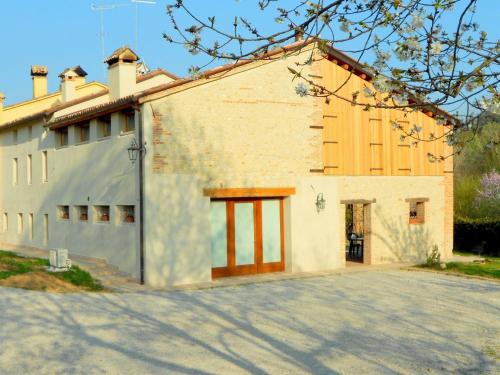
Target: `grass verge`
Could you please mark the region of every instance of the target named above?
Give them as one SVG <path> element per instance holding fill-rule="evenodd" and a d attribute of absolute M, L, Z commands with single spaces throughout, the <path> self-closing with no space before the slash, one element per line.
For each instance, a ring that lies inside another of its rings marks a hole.
<path fill-rule="evenodd" d="M 50 273 L 45 269 L 49 264 L 47 259 L 24 257 L 17 255 L 12 252 L 0 250 L 0 285 L 18 287 L 28 289 L 43 290 L 66 291 L 75 291 L 79 290 L 88 291 L 102 291 L 103 287 L 100 282 L 92 277 L 88 272 L 83 270 L 77 266 L 73 266 L 67 272 Z"/>
<path fill-rule="evenodd" d="M 486 278 L 500 279 L 500 257 L 490 257 L 486 256 L 483 263 L 477 262 L 450 262 L 446 263 L 446 268 L 441 268 L 439 264 L 431 266 L 425 265 L 420 265 L 417 267 L 431 269 L 448 273 L 461 274 L 473 276 L 488 277 Z M 455 255 L 472 256 L 472 255 L 477 256 L 476 254 L 466 253 L 454 253 Z"/>
<path fill-rule="evenodd" d="M 495 278 L 500 279 L 500 258 L 493 259 L 489 258 L 485 258 L 485 263 L 468 263 L 448 262 L 446 265 L 446 269 L 449 271 L 453 271 L 464 274 L 478 276 Z"/>

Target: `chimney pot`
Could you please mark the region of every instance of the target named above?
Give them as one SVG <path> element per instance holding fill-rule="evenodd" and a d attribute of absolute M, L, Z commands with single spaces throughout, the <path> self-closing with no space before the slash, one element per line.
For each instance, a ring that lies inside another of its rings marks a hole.
<path fill-rule="evenodd" d="M 137 62 L 139 58 L 129 47 L 125 46 L 114 51 L 105 61 L 108 65 L 108 79 L 110 98 L 113 100 L 133 94 L 136 89 Z"/>
<path fill-rule="evenodd" d="M 36 65 L 31 65 L 31 71 L 33 91 L 33 99 L 43 96 L 47 95 L 47 81 L 48 69 L 46 66 Z"/>
<path fill-rule="evenodd" d="M 74 67 L 65 69 L 59 76 L 61 80 L 60 87 L 63 102 L 67 102 L 76 98 L 76 87 L 81 85 L 85 83 L 85 77 L 87 74 L 79 65 Z"/>

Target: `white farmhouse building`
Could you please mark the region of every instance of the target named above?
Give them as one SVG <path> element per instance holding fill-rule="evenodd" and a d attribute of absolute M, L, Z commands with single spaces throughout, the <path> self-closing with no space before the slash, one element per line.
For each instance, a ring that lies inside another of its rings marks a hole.
<path fill-rule="evenodd" d="M 158 287 L 209 281 L 214 277 L 281 271 L 292 272 L 325 270 L 345 267 L 350 260 L 371 264 L 422 260 L 433 245 L 437 245 L 445 258 L 452 254 L 452 162 L 429 164 L 425 147 L 444 152 L 447 146 L 441 143 L 413 149 L 390 131 L 391 120 L 406 125 L 410 120 L 397 111 L 380 110 L 370 113 L 335 100 L 327 104 L 320 98 L 297 96 L 287 68 L 314 50 L 314 41 L 301 41 L 269 53 L 264 60 L 243 62 L 206 71 L 199 79 L 180 79 L 162 69 L 138 75 L 136 54 L 124 46 L 108 57 L 108 85 L 85 81 L 86 72 L 79 66 L 62 71 L 59 92 L 47 94 L 47 67 L 33 66 L 33 100 L 3 107 L 3 94 L 0 99 L 0 243 L 9 247 L 66 248 L 73 254 L 101 258 L 150 285 Z M 348 90 L 370 84 L 370 75 L 350 58 L 332 49 L 323 60 L 306 67 L 306 73 L 329 84 L 352 73 Z M 443 131 L 433 118 L 440 110 L 414 113 L 411 121 L 419 122 L 428 131 Z"/>

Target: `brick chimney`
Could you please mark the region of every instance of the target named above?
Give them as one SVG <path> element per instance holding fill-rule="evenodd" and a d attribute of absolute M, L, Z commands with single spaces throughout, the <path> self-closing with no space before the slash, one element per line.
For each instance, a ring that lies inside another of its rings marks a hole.
<path fill-rule="evenodd" d="M 113 54 L 104 61 L 108 64 L 108 79 L 109 91 L 111 100 L 118 99 L 130 95 L 135 92 L 136 86 L 136 69 L 139 58 L 129 47 L 125 46 L 118 49 L 112 53 Z"/>
<path fill-rule="evenodd" d="M 36 65 L 31 65 L 31 73 L 33 85 L 33 99 L 43 96 L 47 95 L 47 81 L 48 69 L 46 66 Z"/>
<path fill-rule="evenodd" d="M 63 102 L 67 102 L 76 98 L 76 87 L 85 84 L 85 78 L 88 74 L 79 66 L 74 67 L 65 69 L 59 76 L 60 80 L 61 78 L 60 88 Z"/>

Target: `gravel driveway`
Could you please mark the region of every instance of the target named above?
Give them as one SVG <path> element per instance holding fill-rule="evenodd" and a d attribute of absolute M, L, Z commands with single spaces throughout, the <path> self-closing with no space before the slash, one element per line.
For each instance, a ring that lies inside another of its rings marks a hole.
<path fill-rule="evenodd" d="M 314 373 L 319 374 L 373 374 L 500 373 L 500 283 L 421 272 L 391 271 L 387 272 L 368 272 L 185 292 L 147 292 L 138 294 L 53 294 L 4 288 L 0 289 L 0 374 L 53 374 L 60 373 L 83 374 L 195 374 L 235 374 L 239 373 L 282 374 Z"/>

